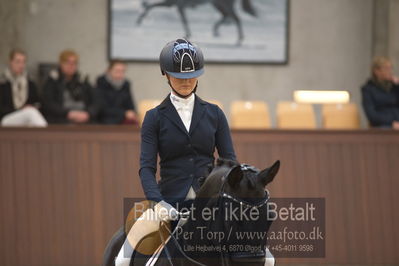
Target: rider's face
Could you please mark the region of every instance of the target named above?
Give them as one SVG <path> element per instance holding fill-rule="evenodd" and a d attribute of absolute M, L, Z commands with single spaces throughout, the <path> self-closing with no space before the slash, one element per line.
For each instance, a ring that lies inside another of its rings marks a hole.
<path fill-rule="evenodd" d="M 186 79 L 182 79 L 171 77 L 173 76 L 168 75 L 167 78 L 169 78 L 171 85 L 178 93 L 184 96 L 188 96 L 194 89 L 197 83 L 197 78 Z"/>

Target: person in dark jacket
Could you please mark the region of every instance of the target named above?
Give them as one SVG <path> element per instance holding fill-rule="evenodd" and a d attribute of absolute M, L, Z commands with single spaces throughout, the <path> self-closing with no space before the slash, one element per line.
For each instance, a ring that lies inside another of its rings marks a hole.
<path fill-rule="evenodd" d="M 178 39 L 167 44 L 163 49 L 160 56 L 161 73 L 165 75 L 171 91 L 160 105 L 148 111 L 145 116 L 141 131 L 141 145 L 140 168 L 139 173 L 145 195 L 148 200 L 158 202 L 156 210 L 166 209 L 165 221 L 176 219 L 177 212 L 174 207 L 184 205 L 185 201 L 192 200 L 199 188 L 199 178 L 207 174 L 208 166 L 214 164 L 214 152 L 216 148 L 219 156 L 228 159 L 235 160 L 235 154 L 228 124 L 224 113 L 218 106 L 205 101 L 196 95 L 198 83 L 198 77 L 204 73 L 204 60 L 200 48 L 185 39 Z M 158 154 L 160 158 L 160 180 L 158 184 L 156 178 L 157 160 Z"/>
<path fill-rule="evenodd" d="M 95 89 L 90 84 L 87 77 L 83 78 L 78 71 L 78 63 L 79 57 L 77 53 L 71 50 L 65 50 L 60 54 L 59 61 L 59 68 L 50 72 L 49 76 L 43 87 L 42 104 L 43 111 L 49 123 L 59 123 L 63 124 L 67 123 L 80 124 L 93 123 L 97 121 L 97 117 L 101 106 L 101 102 Z"/>
<path fill-rule="evenodd" d="M 372 69 L 372 77 L 362 88 L 362 104 L 367 117 L 371 126 L 375 127 L 399 129 L 399 79 L 393 75 L 393 70 L 392 63 L 388 58 L 382 57 L 377 57 L 373 60 Z"/>
<path fill-rule="evenodd" d="M 131 95 L 130 82 L 125 78 L 126 66 L 122 61 L 116 60 L 112 60 L 106 73 L 97 79 L 97 87 L 102 103 L 102 108 L 99 115 L 99 122 L 105 124 L 138 124 L 138 123 L 135 105 Z"/>
<path fill-rule="evenodd" d="M 19 49 L 15 49 L 10 52 L 9 59 L 9 64 L 5 71 L 0 76 L 0 120 L 2 126 L 36 126 L 43 127 L 47 126 L 47 122 L 37 108 L 39 107 L 39 100 L 37 88 L 35 84 L 28 76 L 26 70 L 26 53 Z"/>

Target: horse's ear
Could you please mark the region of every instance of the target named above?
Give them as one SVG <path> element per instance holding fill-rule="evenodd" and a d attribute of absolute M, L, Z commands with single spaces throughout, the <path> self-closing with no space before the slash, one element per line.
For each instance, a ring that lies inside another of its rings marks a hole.
<path fill-rule="evenodd" d="M 271 182 L 272 182 L 274 178 L 278 172 L 280 167 L 280 162 L 278 159 L 272 166 L 261 171 L 258 175 L 258 179 L 260 183 L 264 186 L 265 186 Z"/>
<path fill-rule="evenodd" d="M 229 182 L 230 187 L 235 188 L 241 181 L 243 177 L 243 173 L 240 165 L 236 166 L 235 166 L 230 172 L 227 178 L 228 184 Z"/>

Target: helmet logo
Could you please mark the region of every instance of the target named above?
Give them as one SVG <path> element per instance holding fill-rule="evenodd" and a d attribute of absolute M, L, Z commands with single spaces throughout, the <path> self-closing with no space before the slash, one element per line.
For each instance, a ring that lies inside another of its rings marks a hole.
<path fill-rule="evenodd" d="M 198 62 L 197 53 L 195 47 L 190 43 L 186 40 L 180 40 L 185 42 L 175 42 L 174 48 L 173 51 L 174 61 L 180 65 L 180 73 L 184 73 L 193 72 L 195 71 L 195 62 Z"/>
<path fill-rule="evenodd" d="M 185 52 L 182 56 L 180 64 L 180 72 L 183 73 L 191 72 L 195 71 L 194 63 L 192 58 L 190 54 L 186 53 Z"/>

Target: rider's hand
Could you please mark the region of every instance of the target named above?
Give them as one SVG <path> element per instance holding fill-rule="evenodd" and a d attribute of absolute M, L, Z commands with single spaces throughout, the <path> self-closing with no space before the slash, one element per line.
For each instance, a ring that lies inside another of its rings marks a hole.
<path fill-rule="evenodd" d="M 161 220 L 166 221 L 177 220 L 178 218 L 178 213 L 176 209 L 173 206 L 166 202 L 162 200 L 154 206 L 154 210 L 155 212 Z"/>

